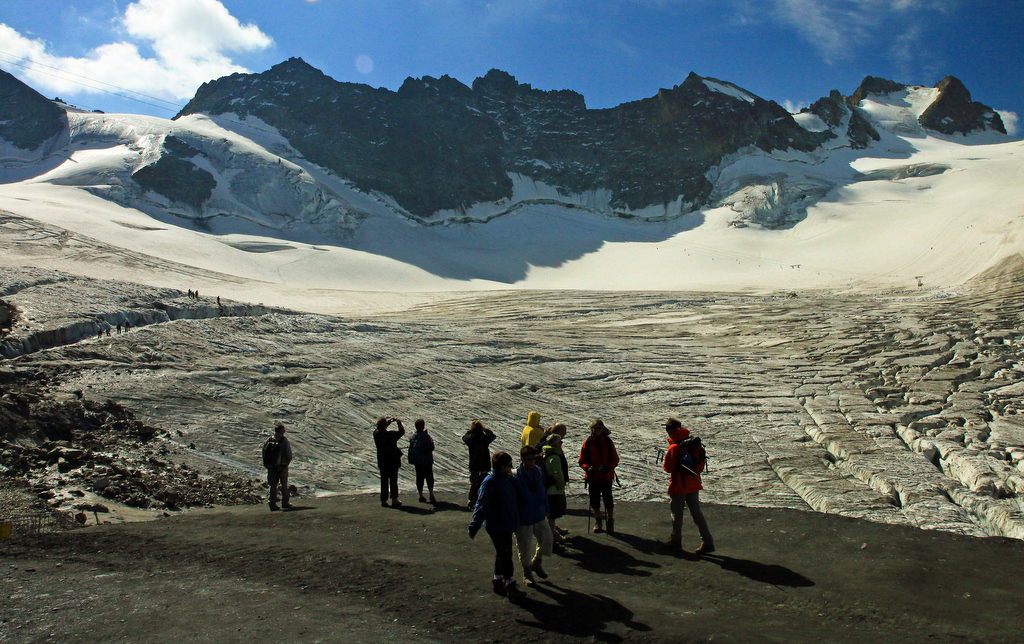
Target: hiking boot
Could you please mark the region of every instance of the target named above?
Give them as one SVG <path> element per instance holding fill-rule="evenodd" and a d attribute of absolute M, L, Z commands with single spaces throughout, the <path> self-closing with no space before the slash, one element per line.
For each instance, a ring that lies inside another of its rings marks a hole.
<path fill-rule="evenodd" d="M 543 568 L 540 560 L 536 560 L 530 564 L 530 570 L 542 579 L 547 579 L 548 575 Z"/>
<path fill-rule="evenodd" d="M 492 578 L 493 593 L 504 596 L 506 595 L 506 586 L 503 579 Z"/>
<path fill-rule="evenodd" d="M 594 512 L 595 520 L 595 525 L 594 532 L 599 533 L 603 532 L 603 518 L 601 512 L 598 510 Z"/>
<path fill-rule="evenodd" d="M 292 504 L 288 503 L 282 503 L 281 507 L 285 509 L 290 509 L 294 506 Z"/>
<path fill-rule="evenodd" d="M 427 501 L 427 499 L 421 494 L 420 493 L 418 500 L 421 503 L 426 503 Z"/>
<path fill-rule="evenodd" d="M 527 594 L 519 588 L 514 581 L 511 583 L 506 585 L 505 592 L 509 602 L 517 602 L 526 598 Z"/>
<path fill-rule="evenodd" d="M 397 499 L 393 499 L 392 502 L 391 507 L 395 508 L 403 506 L 402 505 L 402 503 Z"/>
<path fill-rule="evenodd" d="M 381 506 L 384 507 L 389 507 L 387 502 L 386 500 L 382 500 L 381 502 Z"/>
<path fill-rule="evenodd" d="M 270 511 L 279 511 L 280 509 L 277 505 L 271 504 L 269 507 Z"/>
<path fill-rule="evenodd" d="M 524 570 L 524 581 L 527 586 L 533 586 L 537 583 L 534 577 L 533 578 L 531 567 L 525 567 Z"/>
<path fill-rule="evenodd" d="M 559 526 L 556 526 L 555 530 L 558 535 L 563 537 L 568 534 L 569 534 L 570 530 Z"/>
<path fill-rule="evenodd" d="M 435 497 L 433 493 L 430 493 L 429 498 L 429 502 L 433 504 L 436 503 L 437 503 L 437 499 Z"/>
<path fill-rule="evenodd" d="M 614 534 L 615 530 L 614 529 L 615 522 L 614 521 L 614 517 L 612 511 L 608 511 L 607 516 L 607 532 L 610 534 Z"/>
<path fill-rule="evenodd" d="M 668 541 L 663 543 L 663 546 L 666 550 L 674 552 L 682 552 L 681 537 L 679 538 L 672 538 Z"/>
<path fill-rule="evenodd" d="M 475 508 L 475 502 L 473 501 L 469 501 L 466 507 L 470 510 L 474 510 Z"/>
<path fill-rule="evenodd" d="M 696 549 L 695 553 L 699 555 L 705 554 L 709 554 L 715 551 L 715 547 L 713 542 L 702 542 L 701 546 Z"/>

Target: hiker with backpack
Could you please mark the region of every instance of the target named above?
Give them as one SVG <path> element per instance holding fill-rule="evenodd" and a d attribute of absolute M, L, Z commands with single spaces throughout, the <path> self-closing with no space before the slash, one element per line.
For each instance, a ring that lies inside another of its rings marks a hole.
<path fill-rule="evenodd" d="M 380 497 L 382 507 L 388 507 L 387 500 L 390 491 L 391 507 L 401 507 L 398 489 L 398 474 L 401 464 L 402 451 L 397 442 L 405 433 L 404 426 L 399 419 L 392 417 L 382 417 L 377 420 L 375 431 L 373 433 L 376 448 L 378 468 L 381 479 L 381 488 Z M 391 431 L 387 429 L 393 421 L 397 425 L 398 431 Z"/>
<path fill-rule="evenodd" d="M 517 495 L 516 489 L 511 477 L 513 462 L 512 456 L 505 452 L 498 452 L 491 458 L 492 470 L 481 483 L 478 496 L 471 521 L 468 526 L 469 537 L 473 540 L 482 526 L 486 530 L 495 549 L 495 560 L 492 584 L 495 593 L 506 597 L 511 603 L 525 598 L 526 593 L 517 587 L 514 575 L 513 552 L 513 536 L 520 525 Z"/>
<path fill-rule="evenodd" d="M 699 503 L 699 492 L 702 488 L 701 475 L 706 466 L 706 452 L 699 437 L 690 437 L 690 431 L 682 426 L 680 421 L 674 418 L 667 418 L 664 426 L 669 437 L 669 447 L 666 453 L 663 467 L 671 476 L 668 492 L 671 500 L 672 532 L 669 541 L 664 544 L 667 550 L 681 551 L 681 529 L 685 510 L 688 506 L 701 538 L 701 544 L 695 552 L 699 555 L 714 552 L 714 542 Z"/>
<path fill-rule="evenodd" d="M 492 462 L 489 447 L 496 437 L 492 431 L 484 427 L 481 421 L 475 419 L 471 424 L 470 430 L 464 435 L 462 440 L 467 446 L 469 454 L 469 464 L 470 486 L 468 498 L 468 507 L 471 511 L 477 503 L 479 489 L 482 482 L 491 470 Z"/>
<path fill-rule="evenodd" d="M 423 494 L 424 482 L 426 482 L 429 492 L 429 503 L 437 503 L 433 490 L 434 485 L 433 462 L 433 453 L 435 446 L 431 436 L 427 432 L 424 419 L 420 418 L 414 421 L 415 431 L 408 446 L 408 462 L 414 466 L 416 474 L 416 485 L 419 496 L 419 502 L 426 504 L 427 500 Z"/>
<path fill-rule="evenodd" d="M 274 436 L 270 437 L 264 444 L 262 451 L 263 464 L 267 471 L 269 489 L 269 506 L 271 511 L 278 511 L 278 488 L 280 485 L 281 495 L 281 507 L 286 509 L 291 508 L 288 480 L 288 468 L 293 456 L 292 449 L 290 443 L 285 435 L 286 429 L 282 423 L 277 423 Z"/>
<path fill-rule="evenodd" d="M 619 462 L 619 458 L 615 446 L 610 437 L 610 432 L 601 419 L 595 419 L 590 426 L 591 435 L 583 443 L 578 463 L 586 474 L 585 480 L 588 487 L 590 504 L 595 518 L 595 532 L 603 532 L 603 519 L 600 507 L 603 499 L 607 515 L 607 528 L 609 533 L 614 533 L 614 513 L 612 493 L 612 484 L 615 479 L 615 469 Z"/>

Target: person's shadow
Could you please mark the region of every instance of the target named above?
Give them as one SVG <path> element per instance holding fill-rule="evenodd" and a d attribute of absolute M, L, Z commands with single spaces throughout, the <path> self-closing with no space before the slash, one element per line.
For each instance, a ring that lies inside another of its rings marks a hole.
<path fill-rule="evenodd" d="M 574 560 L 578 566 L 588 571 L 600 574 L 620 574 L 634 576 L 650 576 L 651 572 L 643 568 L 659 568 L 661 564 L 638 559 L 614 546 L 603 544 L 583 536 L 574 536 L 566 539 L 563 543 L 566 547 L 561 557 L 567 559 Z"/>
<path fill-rule="evenodd" d="M 532 599 L 524 600 L 517 605 L 533 614 L 534 621 L 516 620 L 523 625 L 574 638 L 593 638 L 597 641 L 618 643 L 624 640 L 621 636 L 604 632 L 610 623 L 619 622 L 631 630 L 645 632 L 653 630 L 649 625 L 633 620 L 634 613 L 617 601 L 602 595 L 590 595 L 544 582 L 533 586 L 536 592 L 558 602 L 554 604 Z"/>
<path fill-rule="evenodd" d="M 778 586 L 801 587 L 808 587 L 816 585 L 812 580 L 792 570 L 780 565 L 770 564 L 765 564 L 751 560 L 739 559 L 713 554 L 698 555 L 694 553 L 683 553 L 684 558 L 694 560 L 703 559 L 718 565 L 724 570 L 731 571 L 755 581 Z"/>
<path fill-rule="evenodd" d="M 314 506 L 308 506 L 294 505 L 294 504 L 289 507 L 282 507 L 282 512 L 296 512 L 309 510 L 313 510 L 318 509 Z"/>

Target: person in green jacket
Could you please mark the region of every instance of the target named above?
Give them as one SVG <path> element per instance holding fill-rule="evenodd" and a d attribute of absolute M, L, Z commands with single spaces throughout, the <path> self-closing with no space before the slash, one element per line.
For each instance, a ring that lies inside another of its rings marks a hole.
<path fill-rule="evenodd" d="M 548 520 L 556 542 L 562 541 L 562 533 L 556 526 L 556 520 L 565 515 L 566 509 L 566 501 L 565 490 L 568 473 L 568 464 L 562 449 L 562 437 L 556 433 L 552 433 L 547 439 L 542 449 L 542 462 L 546 476 L 549 511 Z"/>

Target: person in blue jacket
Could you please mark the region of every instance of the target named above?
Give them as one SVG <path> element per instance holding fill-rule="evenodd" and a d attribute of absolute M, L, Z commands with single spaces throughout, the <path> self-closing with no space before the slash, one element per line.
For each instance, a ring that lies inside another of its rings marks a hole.
<path fill-rule="evenodd" d="M 514 576 L 513 557 L 513 536 L 520 525 L 517 495 L 511 476 L 513 461 L 511 455 L 505 452 L 497 452 L 491 457 L 492 472 L 482 481 L 471 521 L 468 526 L 469 538 L 475 538 L 481 527 L 485 528 L 492 541 L 496 554 L 492 583 L 495 593 L 506 596 L 509 601 L 517 601 L 525 597 L 525 593 L 517 587 Z"/>
<path fill-rule="evenodd" d="M 547 518 L 549 506 L 544 470 L 536 462 L 538 454 L 534 447 L 524 445 L 521 449 L 521 464 L 513 478 L 516 486 L 520 527 L 516 531 L 516 542 L 526 584 L 531 586 L 535 584 L 534 573 L 543 579 L 548 577 L 542 566 L 542 556 L 552 554 L 553 538 Z M 534 549 L 534 538 L 538 544 Z"/>

